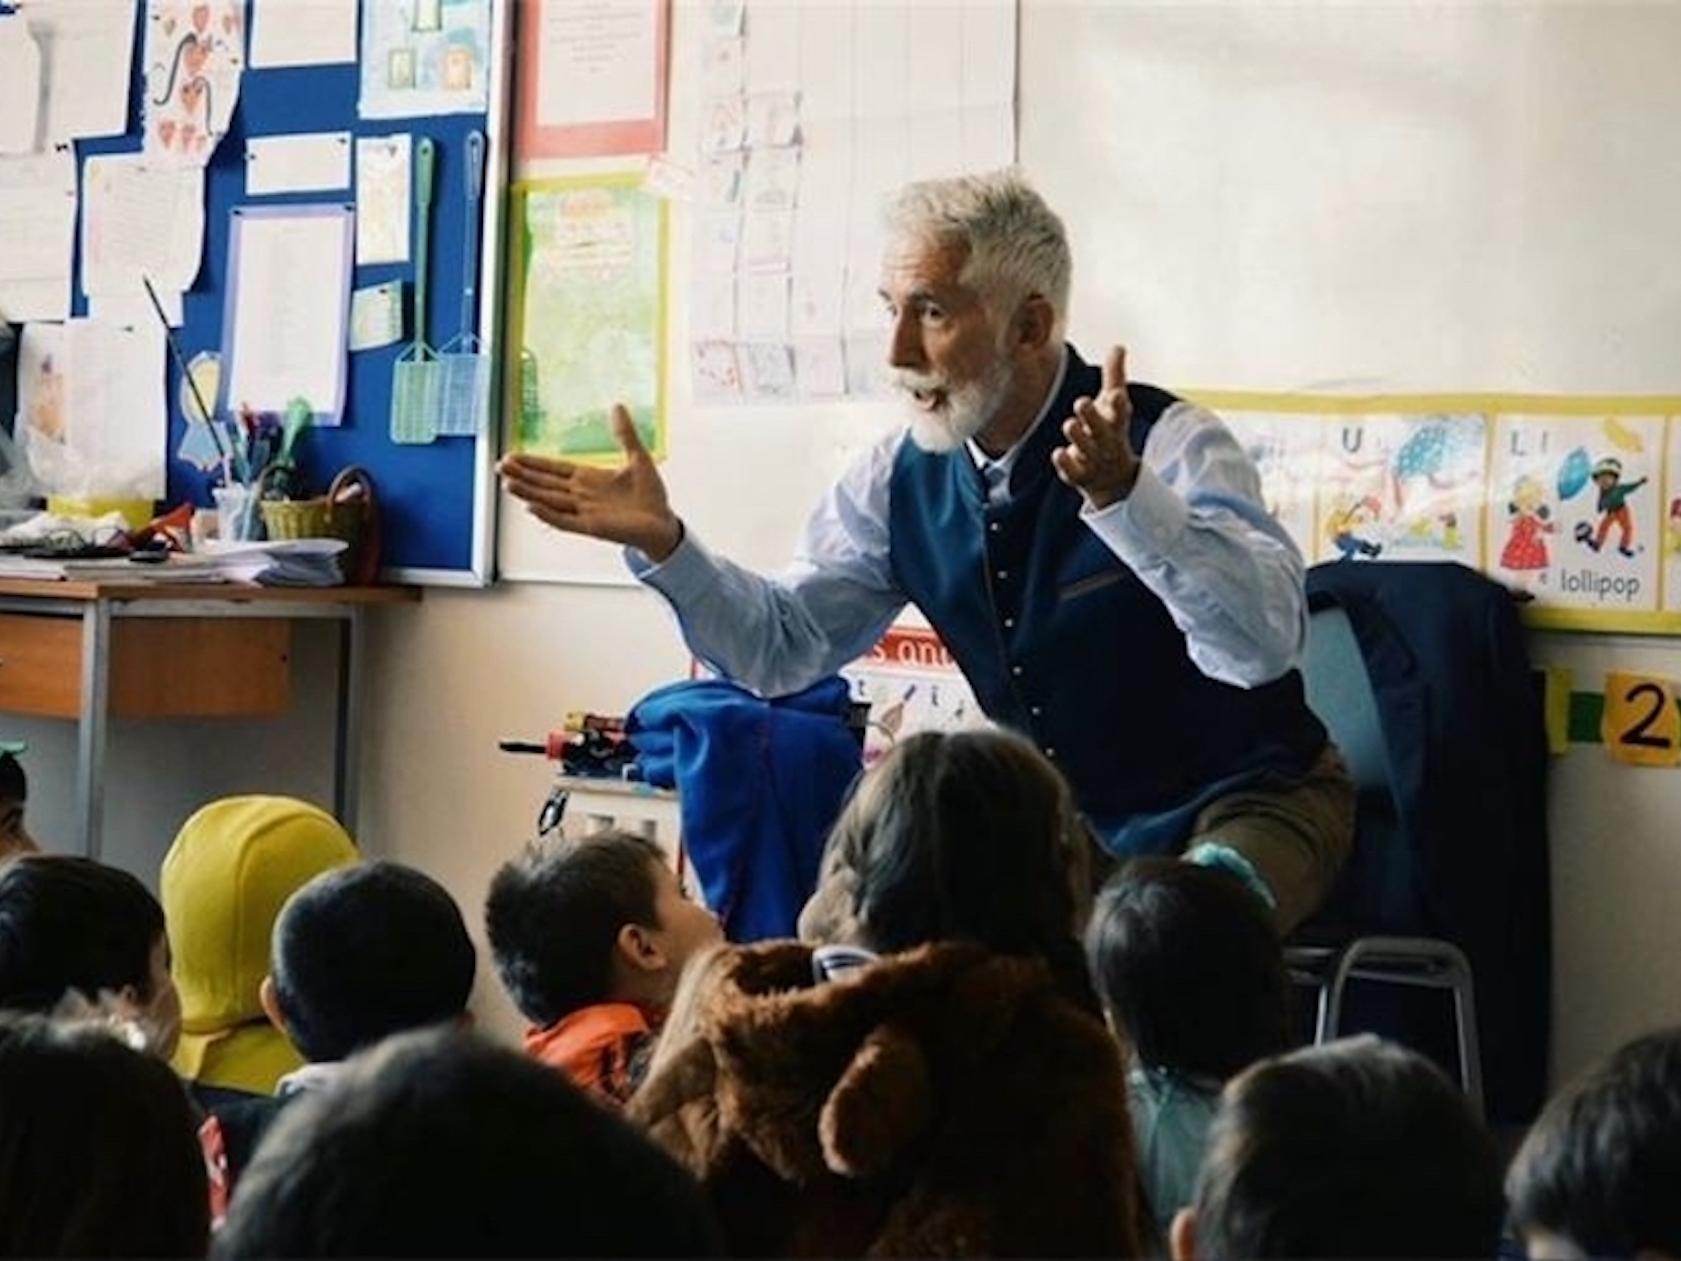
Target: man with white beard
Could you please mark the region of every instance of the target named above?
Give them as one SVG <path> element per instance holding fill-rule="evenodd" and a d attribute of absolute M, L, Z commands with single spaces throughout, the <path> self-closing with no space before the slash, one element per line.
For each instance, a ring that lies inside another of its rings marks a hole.
<path fill-rule="evenodd" d="M 1096 835 L 1110 855 L 1183 851 L 1231 870 L 1272 905 L 1284 930 L 1306 918 L 1326 894 L 1353 838 L 1354 792 L 1341 759 L 1305 703 L 1297 666 L 1307 630 L 1302 558 L 1263 506 L 1257 470 L 1215 415 L 1151 386 L 1128 382 L 1124 350 L 1114 347 L 1099 371 L 1062 340 L 1073 263 L 1062 222 L 1018 174 L 1003 172 L 910 184 L 891 200 L 880 293 L 892 323 L 889 364 L 909 422 L 856 460 L 815 509 L 793 566 L 771 578 L 712 554 L 670 507 L 661 477 L 622 407 L 614 409 L 625 465 L 601 470 L 524 454 L 505 457 L 498 468 L 509 490 L 550 526 L 623 544 L 633 571 L 672 603 L 691 649 L 726 676 L 769 696 L 802 689 L 867 651 L 907 601 L 916 604 L 951 650 L 989 718 L 1024 733 L 1062 770 Z"/>

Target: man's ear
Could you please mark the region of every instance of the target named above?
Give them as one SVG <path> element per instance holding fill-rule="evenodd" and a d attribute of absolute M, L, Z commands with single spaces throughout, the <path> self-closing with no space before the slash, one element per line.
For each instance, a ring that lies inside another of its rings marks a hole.
<path fill-rule="evenodd" d="M 1179 1210 L 1173 1218 L 1169 1234 L 1170 1255 L 1174 1261 L 1194 1261 L 1196 1250 L 1195 1210 L 1187 1207 Z"/>
<path fill-rule="evenodd" d="M 1032 294 L 1021 304 L 1016 313 L 1012 338 L 1016 348 L 1028 351 L 1036 351 L 1044 348 L 1051 340 L 1056 324 L 1056 311 L 1048 299 L 1038 294 Z"/>
<path fill-rule="evenodd" d="M 669 961 L 665 953 L 656 943 L 645 927 L 634 923 L 627 923 L 621 927 L 616 942 L 617 950 L 627 966 L 641 971 L 656 972 L 668 967 Z"/>
<path fill-rule="evenodd" d="M 272 975 L 265 975 L 259 987 L 259 1002 L 268 1020 L 276 1029 L 289 1038 L 290 1034 L 279 1003 L 277 990 Z"/>

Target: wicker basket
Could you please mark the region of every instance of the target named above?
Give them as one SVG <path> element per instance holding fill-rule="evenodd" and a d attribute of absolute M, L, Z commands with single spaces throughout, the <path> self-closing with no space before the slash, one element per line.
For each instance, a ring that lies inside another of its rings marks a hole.
<path fill-rule="evenodd" d="M 358 466 L 349 466 L 338 473 L 325 495 L 307 500 L 261 500 L 264 522 L 270 539 L 337 538 L 349 544 L 340 561 L 348 585 L 365 585 L 374 581 L 379 565 L 378 509 L 370 476 Z M 265 470 L 265 482 L 270 470 Z"/>

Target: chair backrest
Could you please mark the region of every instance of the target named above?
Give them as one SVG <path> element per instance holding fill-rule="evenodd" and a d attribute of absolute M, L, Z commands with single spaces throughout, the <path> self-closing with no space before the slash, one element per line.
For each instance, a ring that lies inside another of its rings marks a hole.
<path fill-rule="evenodd" d="M 1378 933 L 1417 933 L 1425 930 L 1417 857 L 1400 824 L 1391 783 L 1389 754 L 1370 677 L 1355 632 L 1343 608 L 1332 605 L 1312 613 L 1302 666 L 1307 704 L 1322 721 L 1347 762 L 1358 791 L 1356 838 L 1350 859 L 1315 923 L 1343 932 Z"/>

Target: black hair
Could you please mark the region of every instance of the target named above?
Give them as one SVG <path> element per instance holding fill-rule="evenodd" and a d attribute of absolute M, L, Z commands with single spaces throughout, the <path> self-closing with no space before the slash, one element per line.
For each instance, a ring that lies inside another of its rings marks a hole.
<path fill-rule="evenodd" d="M 305 884 L 285 903 L 274 927 L 271 969 L 276 995 L 291 1040 L 306 1058 L 315 1062 L 341 1060 L 389 1035 L 455 1019 L 465 1010 L 473 983 L 476 955 L 458 907 L 443 886 L 413 868 L 379 860 L 325 872 Z"/>
<path fill-rule="evenodd" d="M 606 1000 L 611 987 L 613 951 L 621 929 L 629 923 L 657 928 L 655 869 L 666 862 L 655 842 L 627 832 L 607 831 L 579 839 L 549 838 L 537 841 L 497 872 L 490 885 L 485 908 L 486 928 L 500 978 L 523 1015 L 535 1025 L 546 1026 L 583 1007 Z"/>
<path fill-rule="evenodd" d="M 1367 1036 L 1302 1050 L 1252 1066 L 1228 1085 L 1210 1135 L 1194 1206 L 1197 1256 L 1215 1261 L 1228 1258 L 1493 1257 L 1498 1243 L 1503 1209 L 1499 1165 L 1492 1140 L 1462 1094 L 1431 1062 L 1410 1050 Z"/>
<path fill-rule="evenodd" d="M 161 905 L 138 879 L 126 872 L 81 857 L 30 854 L 17 857 L 0 866 L 0 1008 L 48 1011 L 71 989 L 94 1001 L 102 991 L 132 986 L 143 1001 L 151 999 L 151 954 L 166 930 Z"/>
<path fill-rule="evenodd" d="M 1277 929 L 1265 905 L 1230 872 L 1168 858 L 1140 858 L 1124 865 L 1100 891 L 1086 934 L 1087 957 L 1100 998 L 1142 1064 L 1223 1081 L 1258 1059 L 1282 1052 L 1289 1044 L 1288 1011 L 1289 982 Z"/>
<path fill-rule="evenodd" d="M 1642 1252 L 1681 1257 L 1681 1107 L 1681 1028 L 1648 1034 L 1624 1046 L 1550 1101 L 1521 1147 L 1508 1175 L 1512 1223 L 1519 1230 L 1539 1229 L 1568 1238 L 1590 1256 L 1632 1256 Z"/>
<path fill-rule="evenodd" d="M 110 1030 L 86 1023 L 57 1022 L 38 1015 L 0 1012 L 0 1256 L 102 1256 L 203 1257 L 208 1237 L 208 1195 L 204 1162 L 195 1135 L 195 1122 L 184 1088 L 167 1063 L 123 1045 Z"/>
<path fill-rule="evenodd" d="M 894 952 L 935 941 L 966 940 L 1002 953 L 1044 958 L 1069 995 L 1096 1010 L 1075 927 L 1075 890 L 1085 837 L 1079 828 L 1067 785 L 1055 768 L 1027 740 L 1002 730 L 976 730 L 950 733 L 923 732 L 901 742 L 857 784 L 829 842 L 854 854 L 858 878 L 854 907 L 865 944 L 879 952 Z"/>
<path fill-rule="evenodd" d="M 398 1036 L 356 1059 L 338 1084 L 303 1095 L 278 1118 L 237 1187 L 216 1251 L 218 1257 L 630 1257 L 717 1255 L 719 1237 L 701 1191 L 690 1175 L 621 1118 L 589 1099 L 562 1075 L 528 1058 L 461 1031 L 433 1030 Z"/>
<path fill-rule="evenodd" d="M 0 801 L 26 802 L 28 797 L 27 779 L 20 762 L 16 756 L 10 752 L 0 752 Z"/>

